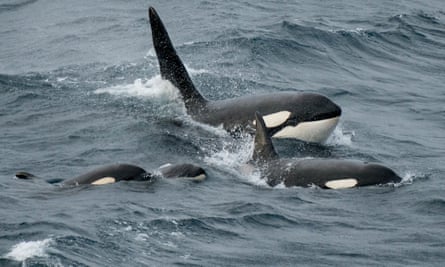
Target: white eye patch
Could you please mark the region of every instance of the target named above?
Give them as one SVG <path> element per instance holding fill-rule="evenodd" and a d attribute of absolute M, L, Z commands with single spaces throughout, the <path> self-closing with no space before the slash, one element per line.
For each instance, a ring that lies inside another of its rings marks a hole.
<path fill-rule="evenodd" d="M 195 181 L 202 181 L 206 179 L 206 175 L 204 174 L 200 174 L 200 175 L 193 177 L 188 178 L 192 180 Z"/>
<path fill-rule="evenodd" d="M 277 127 L 278 126 L 282 124 L 288 120 L 291 114 L 291 112 L 287 111 L 281 111 L 279 112 L 273 113 L 263 116 L 264 121 L 266 126 L 269 128 Z M 254 121 L 253 124 L 256 125 L 256 121 Z"/>
<path fill-rule="evenodd" d="M 309 142 L 313 142 L 322 143 L 326 141 L 326 140 L 335 128 L 338 123 L 340 117 L 336 117 L 328 119 L 315 121 L 305 122 L 301 122 L 294 126 L 287 126 L 272 136 L 278 138 L 294 138 Z"/>
<path fill-rule="evenodd" d="M 358 183 L 358 181 L 356 179 L 352 178 L 348 178 L 346 179 L 334 180 L 326 182 L 325 185 L 327 188 L 334 189 L 340 189 L 351 188 L 357 185 Z"/>
<path fill-rule="evenodd" d="M 113 177 L 105 177 L 98 179 L 91 183 L 93 185 L 102 185 L 114 183 L 116 182 L 116 179 Z"/>

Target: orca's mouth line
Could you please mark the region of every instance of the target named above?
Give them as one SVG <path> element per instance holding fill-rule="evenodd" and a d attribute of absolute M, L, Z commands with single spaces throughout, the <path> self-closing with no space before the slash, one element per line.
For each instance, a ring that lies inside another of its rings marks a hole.
<path fill-rule="evenodd" d="M 322 114 L 317 115 L 312 118 L 309 120 L 307 121 L 317 121 L 322 120 L 329 119 L 342 116 L 341 115 L 341 110 L 337 110 L 335 111 L 329 112 Z"/>

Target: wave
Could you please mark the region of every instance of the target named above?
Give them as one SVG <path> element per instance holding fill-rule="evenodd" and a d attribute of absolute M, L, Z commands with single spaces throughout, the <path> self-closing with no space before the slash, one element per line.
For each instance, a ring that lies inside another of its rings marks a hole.
<path fill-rule="evenodd" d="M 49 83 L 45 74 L 36 73 L 32 72 L 22 75 L 14 75 L 0 74 L 0 86 L 3 92 L 5 91 L 22 90 L 39 88 L 44 89 L 50 88 L 53 86 Z"/>
<path fill-rule="evenodd" d="M 11 11 L 15 11 L 19 9 L 33 4 L 37 2 L 39 0 L 26 0 L 24 1 L 11 1 L 11 3 L 4 3 L 0 4 L 0 13 L 2 12 Z"/>
<path fill-rule="evenodd" d="M 50 245 L 54 244 L 54 240 L 51 238 L 41 240 L 33 241 L 24 241 L 17 244 L 12 247 L 10 252 L 8 252 L 4 257 L 19 261 L 24 261 L 27 259 L 34 257 L 48 257 L 47 251 Z"/>
<path fill-rule="evenodd" d="M 309 64 L 324 68 L 336 69 L 342 68 L 345 63 L 351 64 L 364 63 L 376 67 L 383 67 L 375 62 L 376 57 L 386 63 L 409 64 L 426 69 L 437 68 L 436 64 L 441 60 L 445 59 L 442 48 L 445 44 L 445 24 L 436 17 L 420 12 L 412 14 L 405 14 L 367 22 L 371 25 L 368 29 L 357 27 L 350 29 L 334 29 L 326 27 L 307 26 L 286 20 L 280 23 L 266 26 L 266 30 L 250 31 L 238 29 L 226 32 L 209 42 L 193 43 L 193 47 L 212 47 L 220 50 L 221 58 L 231 57 L 231 61 L 246 67 L 250 64 L 255 64 L 262 69 L 271 67 L 271 63 L 276 63 L 282 66 L 283 62 L 299 64 Z"/>

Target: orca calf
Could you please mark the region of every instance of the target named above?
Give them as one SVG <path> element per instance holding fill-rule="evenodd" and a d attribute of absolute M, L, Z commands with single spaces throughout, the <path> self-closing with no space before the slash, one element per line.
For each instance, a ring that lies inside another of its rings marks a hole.
<path fill-rule="evenodd" d="M 265 178 L 270 186 L 275 186 L 282 183 L 287 187 L 296 186 L 306 187 L 313 185 L 328 189 L 338 189 L 400 182 L 401 178 L 392 170 L 380 164 L 350 160 L 330 159 L 303 159 L 299 160 L 285 159 L 279 159 L 274 147 L 262 116 L 258 112 L 255 114 L 256 120 L 256 130 L 254 148 L 252 159 L 253 163 L 260 169 L 261 176 Z"/>
<path fill-rule="evenodd" d="M 154 173 L 150 173 L 137 166 L 128 164 L 113 164 L 97 168 L 84 174 L 67 180 L 59 179 L 50 179 L 45 181 L 52 184 L 58 183 L 63 186 L 74 186 L 87 184 L 96 185 L 101 185 L 114 183 L 120 181 L 151 181 L 155 176 L 159 175 L 165 178 L 186 178 L 197 181 L 203 181 L 206 177 L 206 173 L 202 168 L 192 164 L 167 164 L 161 167 Z M 37 178 L 35 175 L 25 172 L 18 172 L 15 176 L 19 179 L 30 179 Z"/>
<path fill-rule="evenodd" d="M 211 101 L 205 98 L 195 87 L 188 73 L 176 51 L 162 22 L 154 8 L 150 6 L 148 10 L 154 48 L 158 59 L 162 78 L 169 81 L 180 91 L 188 114 L 197 121 L 215 126 L 222 126 L 231 133 L 239 130 L 253 133 L 254 127 L 254 115 L 257 110 L 265 115 L 264 118 L 266 125 L 270 130 L 274 138 L 293 138 L 308 142 L 319 143 L 325 142 L 338 123 L 341 113 L 341 108 L 325 96 L 313 93 L 283 92 L 275 92 L 268 94 L 247 96 L 217 101 Z"/>

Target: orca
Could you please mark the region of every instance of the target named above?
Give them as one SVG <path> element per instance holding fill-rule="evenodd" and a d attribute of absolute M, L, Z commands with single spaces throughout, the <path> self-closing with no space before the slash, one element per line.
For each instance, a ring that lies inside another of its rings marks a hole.
<path fill-rule="evenodd" d="M 387 167 L 376 163 L 370 163 L 354 160 L 332 159 L 318 159 L 314 158 L 306 159 L 280 159 L 274 148 L 270 134 L 260 113 L 256 111 L 256 132 L 254 140 L 254 149 L 252 157 L 252 163 L 260 169 L 261 177 L 265 178 L 268 184 L 273 187 L 279 184 L 283 184 L 287 187 L 296 186 L 305 187 L 313 185 L 326 189 L 337 189 L 393 183 L 399 183 L 402 179 L 394 171 Z"/>
<path fill-rule="evenodd" d="M 170 81 L 179 90 L 184 102 L 187 112 L 194 120 L 214 126 L 221 126 L 228 131 L 234 133 L 245 131 L 254 134 L 254 115 L 256 110 L 265 115 L 264 119 L 274 138 L 292 138 L 313 143 L 324 143 L 337 125 L 342 112 L 339 106 L 325 96 L 313 93 L 302 93 L 293 91 L 283 92 L 275 92 L 267 94 L 245 96 L 217 101 L 211 101 L 205 98 L 195 87 L 186 69 L 176 51 L 165 27 L 155 9 L 151 6 L 148 11 L 151 28 L 153 44 L 158 60 L 162 79 Z"/>
<path fill-rule="evenodd" d="M 197 181 L 203 181 L 206 177 L 206 172 L 201 167 L 191 164 L 185 163 L 187 164 L 167 164 L 160 167 L 157 171 L 150 173 L 138 166 L 127 164 L 116 164 L 108 165 L 97 168 L 79 176 L 67 180 L 59 179 L 48 179 L 47 182 L 53 184 L 59 184 L 62 186 L 73 186 L 89 184 L 92 185 L 99 185 L 110 184 L 121 181 L 149 181 L 158 176 L 166 178 L 186 178 Z M 31 173 L 23 172 L 17 172 L 15 177 L 19 179 L 28 179 L 39 178 Z"/>

